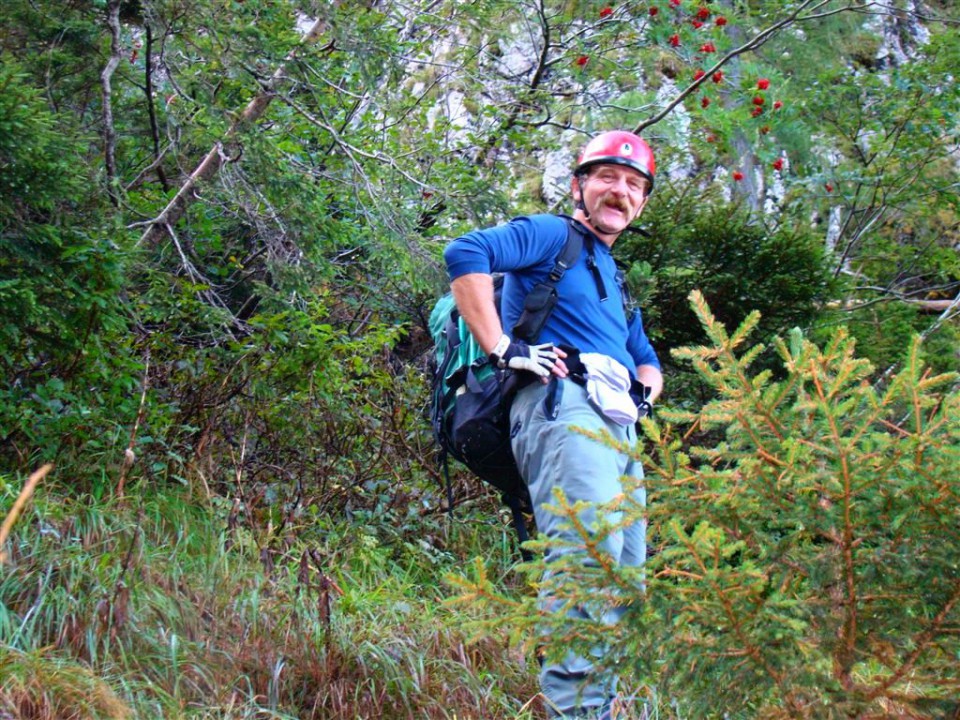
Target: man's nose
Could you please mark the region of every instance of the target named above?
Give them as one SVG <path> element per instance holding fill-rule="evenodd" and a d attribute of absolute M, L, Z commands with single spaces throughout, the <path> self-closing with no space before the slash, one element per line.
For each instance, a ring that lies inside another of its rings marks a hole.
<path fill-rule="evenodd" d="M 629 189 L 626 178 L 619 178 L 613 183 L 612 188 L 613 191 L 620 195 L 624 195 L 628 194 Z"/>

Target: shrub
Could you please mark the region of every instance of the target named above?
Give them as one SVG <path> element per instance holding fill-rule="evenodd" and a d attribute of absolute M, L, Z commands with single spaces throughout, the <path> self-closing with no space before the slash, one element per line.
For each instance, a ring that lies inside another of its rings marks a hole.
<path fill-rule="evenodd" d="M 644 218 L 650 231 L 648 236 L 628 235 L 617 242 L 617 252 L 630 266 L 627 279 L 644 315 L 645 325 L 670 378 L 664 400 L 689 407 L 700 407 L 708 391 L 703 382 L 685 367 L 671 362 L 669 349 L 705 342 L 706 338 L 686 299 L 692 287 L 700 289 L 718 319 L 727 326 L 737 326 L 752 310 L 761 313 L 756 333 L 763 342 L 796 326 L 806 328 L 824 317 L 823 304 L 835 294 L 838 284 L 831 276 L 824 252 L 823 241 L 801 223 L 785 223 L 771 230 L 755 220 L 743 207 L 722 202 L 694 201 L 688 196 L 674 193 L 667 188 Z M 759 360 L 766 366 L 776 367 L 775 357 L 770 353 Z"/>
<path fill-rule="evenodd" d="M 775 345 L 783 366 L 781 379 L 750 369 L 763 347 L 741 348 L 760 318 L 754 312 L 729 336 L 697 292 L 692 305 L 711 343 L 674 352 L 677 359 L 689 361 L 716 395 L 698 412 L 662 411 L 663 427 L 645 419 L 648 508 L 623 507 L 627 520 L 647 513 L 654 552 L 640 578 L 634 570 L 611 567 L 585 543 L 587 562 L 566 568 L 561 590 L 575 603 L 618 602 L 631 606 L 623 621 L 614 627 L 585 621 L 573 626 L 562 617 L 538 615 L 532 601 L 520 604 L 499 598 L 510 617 L 498 621 L 553 627 L 553 644 L 585 649 L 603 637 L 608 646 L 607 661 L 618 666 L 629 682 L 655 685 L 662 716 L 684 718 L 939 718 L 956 716 L 960 644 L 960 479 L 960 398 L 954 374 L 933 374 L 925 366 L 917 340 L 901 370 L 881 387 L 869 381 L 872 365 L 855 355 L 853 343 L 842 330 L 821 350 L 797 331 Z M 481 579 L 457 582 L 473 597 L 498 597 Z M 573 520 L 579 509 L 559 500 L 559 509 Z M 691 442 L 703 430 L 716 444 Z"/>
<path fill-rule="evenodd" d="M 960 399 L 954 374 L 935 375 L 926 369 L 917 340 L 901 370 L 883 388 L 869 382 L 872 366 L 854 354 L 854 344 L 842 330 L 821 350 L 794 331 L 787 342 L 775 342 L 786 375 L 775 383 L 766 372 L 751 374 L 749 367 L 761 348 L 737 351 L 758 319 L 753 314 L 730 336 L 696 294 L 693 306 L 713 345 L 678 351 L 718 394 L 698 413 L 664 413 L 667 421 L 723 431 L 724 438 L 714 447 L 686 447 L 673 428 L 646 427 L 656 447 L 650 455 L 651 525 L 661 544 L 648 570 L 652 626 L 645 624 L 646 643 L 657 637 L 662 690 L 683 700 L 678 704 L 694 717 L 726 711 L 732 717 L 848 718 L 885 717 L 936 718 L 957 710 L 960 597 L 960 526 L 957 469 L 960 458 Z"/>

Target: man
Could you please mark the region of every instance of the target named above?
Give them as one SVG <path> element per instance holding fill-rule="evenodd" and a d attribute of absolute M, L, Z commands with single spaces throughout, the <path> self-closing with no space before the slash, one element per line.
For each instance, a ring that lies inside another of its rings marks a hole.
<path fill-rule="evenodd" d="M 638 312 L 628 319 L 621 297 L 622 279 L 610 251 L 620 234 L 642 213 L 653 187 L 655 162 L 648 144 L 631 132 L 610 131 L 593 138 L 582 151 L 570 186 L 576 209 L 572 217 L 586 233 L 580 259 L 566 271 L 556 287 L 559 299 L 533 346 L 510 336 L 503 328 L 514 328 L 529 290 L 549 274 L 568 237 L 568 220 L 551 214 L 517 218 L 502 226 L 468 233 L 452 242 L 444 253 L 457 307 L 483 350 L 502 367 L 512 368 L 533 382 L 522 383 L 511 405 L 512 449 L 531 496 L 538 530 L 552 541 L 546 559 L 548 568 L 570 552 L 583 554 L 583 540 L 567 521 L 546 509 L 555 501 L 554 490 L 561 490 L 569 502 L 608 503 L 623 494 L 622 477 L 642 478 L 642 468 L 622 453 L 570 429 L 608 431 L 618 442 L 635 443 L 637 408 L 629 393 L 631 379 L 648 388 L 650 403 L 659 395 L 663 384 L 659 361 L 643 330 Z M 553 717 L 609 718 L 617 680 L 594 670 L 592 659 L 571 654 L 560 663 L 545 663 L 541 669 L 541 687 Z M 606 538 L 603 547 L 617 563 L 641 565 L 646 553 L 645 524 L 637 523 Z M 505 272 L 501 321 L 494 303 L 492 272 Z M 596 521 L 596 513 L 588 510 L 580 517 L 588 528 Z M 547 593 L 541 593 L 541 603 L 547 610 L 558 605 Z M 611 609 L 603 618 L 614 622 L 622 610 Z M 642 489 L 635 492 L 637 501 L 645 501 Z"/>

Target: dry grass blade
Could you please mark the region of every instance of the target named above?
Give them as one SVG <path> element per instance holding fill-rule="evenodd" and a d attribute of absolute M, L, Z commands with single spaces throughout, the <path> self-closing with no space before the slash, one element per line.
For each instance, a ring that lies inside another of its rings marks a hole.
<path fill-rule="evenodd" d="M 26 484 L 0 527 L 0 549 L 5 544 L 11 530 L 23 508 L 32 496 L 37 485 L 52 469 L 54 465 L 47 463 L 30 475 Z M 5 564 L 7 556 L 6 551 L 0 550 L 0 565 Z"/>
<path fill-rule="evenodd" d="M 67 718 L 107 720 L 128 720 L 133 717 L 133 711 L 111 688 L 108 683 L 78 661 L 56 657 L 41 650 L 26 652 L 0 646 L 0 719 L 10 718 L 40 720 L 63 720 Z"/>

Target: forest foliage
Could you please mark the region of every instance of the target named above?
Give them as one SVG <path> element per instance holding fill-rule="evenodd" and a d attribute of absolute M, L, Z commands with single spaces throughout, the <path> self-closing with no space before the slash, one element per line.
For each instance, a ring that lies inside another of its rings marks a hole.
<path fill-rule="evenodd" d="M 655 483 L 675 454 L 701 453 L 725 473 L 761 472 L 710 413 L 724 392 L 693 350 L 746 320 L 765 349 L 752 361 L 767 383 L 790 382 L 790 356 L 844 358 L 857 382 L 841 412 L 874 446 L 861 452 L 905 464 L 923 428 L 955 401 L 956 385 L 930 385 L 958 368 L 960 96 L 954 76 L 960 57 L 957 10 L 948 2 L 810 0 L 731 2 L 336 2 L 165 0 L 6 0 L 0 9 L 0 491 L 4 515 L 29 472 L 48 460 L 57 467 L 8 543 L 13 561 L 0 586 L 0 665 L 19 668 L 0 696 L 26 698 L 54 718 L 58 702 L 29 681 L 39 667 L 75 678 L 63 697 L 90 697 L 92 716 L 197 714 L 205 696 L 223 717 L 255 713 L 254 706 L 302 717 L 363 716 L 359 706 L 394 707 L 397 717 L 452 717 L 457 707 L 483 707 L 487 717 L 537 713 L 526 660 L 493 635 L 471 647 L 443 598 L 442 576 L 479 554 L 491 565 L 500 590 L 524 596 L 494 498 L 463 472 L 453 474 L 458 518 L 445 518 L 443 482 L 425 417 L 429 310 L 445 284 L 439 252 L 456 233 L 528 212 L 568 211 L 569 167 L 589 134 L 615 126 L 641 130 L 658 155 L 657 188 L 637 232 L 618 241 L 617 252 L 667 374 L 663 417 L 686 413 L 687 434 L 646 448 Z M 942 592 L 904 606 L 865 651 L 826 608 L 815 623 L 813 594 L 839 568 L 811 564 L 780 588 L 796 609 L 781 641 L 810 651 L 806 677 L 744 675 L 720 662 L 690 666 L 735 688 L 797 690 L 796 706 L 819 702 L 804 690 L 833 661 L 833 698 L 855 716 L 938 717 L 952 678 L 918 649 L 956 631 L 957 609 L 946 601 L 957 569 L 923 537 L 957 518 L 936 492 L 955 498 L 956 480 L 917 483 L 879 460 L 861 481 L 875 517 L 901 518 L 861 540 L 899 572 L 860 577 L 873 594 L 900 597 L 939 573 Z M 664 489 L 649 512 L 681 513 L 691 523 L 665 530 L 662 560 L 709 541 L 731 549 L 731 518 L 718 516 L 727 499 L 718 485 L 694 502 Z M 805 551 L 833 556 L 830 532 L 795 535 L 814 507 L 796 501 L 754 521 L 759 544 L 722 551 L 741 559 L 802 536 Z M 913 663 L 901 676 L 923 679 L 933 705 L 876 692 L 873 705 L 858 694 L 914 650 L 933 670 Z M 663 608 L 687 622 L 690 607 L 711 609 L 698 584 L 662 588 Z M 383 636 L 359 640 L 379 600 L 397 610 Z M 956 460 L 956 426 L 946 414 L 935 443 L 942 464 Z M 314 708 L 308 695 L 340 664 L 345 684 Z M 874 409 L 889 402 L 912 416 L 876 431 Z M 671 694 L 678 683 L 643 666 L 636 677 Z M 305 623 L 311 648 L 292 650 L 289 619 Z M 689 624 L 691 649 L 718 642 L 706 627 Z M 857 661 L 810 638 L 844 637 Z M 425 646 L 438 674 L 407 666 Z M 232 673 L 214 673 L 208 652 L 232 659 Z M 447 695 L 459 672 L 471 677 L 466 696 Z M 663 712 L 690 718 L 690 706 L 664 699 Z M 167 607 L 182 591 L 198 616 Z M 511 679 L 494 692 L 484 680 L 499 670 Z M 931 375 L 904 380 L 922 357 Z M 777 618 L 757 615 L 758 632 L 769 633 Z M 889 395 L 909 385 L 918 389 L 910 402 Z M 835 489 L 818 486 L 801 497 L 828 498 Z M 693 703 L 699 678 L 682 676 Z M 920 503 L 915 517 L 898 505 L 904 499 Z M 706 306 L 690 306 L 690 291 L 699 289 Z M 798 463 L 809 447 L 782 450 Z M 808 431 L 799 408 L 794 436 Z M 371 592 L 351 601 L 349 586 Z"/>

